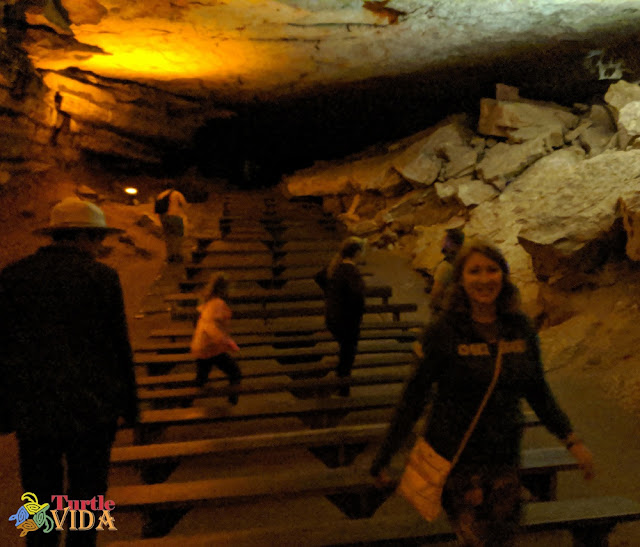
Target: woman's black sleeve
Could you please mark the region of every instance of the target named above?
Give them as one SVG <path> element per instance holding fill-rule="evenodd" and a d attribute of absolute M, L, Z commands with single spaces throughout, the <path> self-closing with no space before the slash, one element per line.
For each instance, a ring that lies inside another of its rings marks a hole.
<path fill-rule="evenodd" d="M 542 363 L 538 336 L 532 331 L 527 340 L 528 350 L 532 356 L 534 363 L 534 367 L 531 374 L 527 379 L 526 390 L 526 399 L 529 404 L 545 427 L 558 438 L 563 439 L 567 437 L 572 430 L 572 426 L 568 417 L 558 404 L 544 376 L 544 372 Z"/>
<path fill-rule="evenodd" d="M 417 421 L 425 409 L 433 383 L 436 381 L 444 362 L 441 348 L 437 345 L 441 339 L 434 329 L 427 329 L 422 338 L 422 356 L 413 374 L 405 386 L 403 393 L 381 446 L 370 468 L 371 475 L 377 476 L 382 469 L 387 466 L 393 456 L 399 449 Z"/>

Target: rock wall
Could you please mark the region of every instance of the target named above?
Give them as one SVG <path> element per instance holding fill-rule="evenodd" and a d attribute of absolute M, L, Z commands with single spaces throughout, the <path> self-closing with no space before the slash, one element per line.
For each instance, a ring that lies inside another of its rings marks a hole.
<path fill-rule="evenodd" d="M 5 26 L 5 20 L 12 15 L 12 6 L 8 5 L 0 13 L 0 69 L 0 140 L 0 186 L 5 185 L 14 174 L 37 172 L 48 168 L 51 164 L 49 149 L 49 143 L 54 113 L 44 100 L 46 89 L 40 77 L 31 64 L 30 60 L 21 46 L 24 30 L 13 25 Z"/>

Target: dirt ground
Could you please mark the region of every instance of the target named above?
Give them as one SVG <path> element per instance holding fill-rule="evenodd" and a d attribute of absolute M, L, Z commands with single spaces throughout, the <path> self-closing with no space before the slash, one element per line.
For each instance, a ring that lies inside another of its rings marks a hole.
<path fill-rule="evenodd" d="M 640 501 L 640 354 L 636 349 L 640 343 L 640 265 L 624 261 L 608 265 L 603 272 L 594 275 L 593 286 L 560 296 L 558 301 L 568 319 L 560 324 L 543 329 L 540 335 L 549 380 L 558 399 L 594 453 L 597 465 L 597 477 L 586 484 L 577 473 L 560 473 L 559 494 L 561 498 L 597 495 L 622 495 Z M 144 338 L 149 322 L 142 320 L 141 314 L 148 303 L 147 293 L 158 276 L 180 275 L 165 269 L 164 246 L 150 200 L 163 181 L 145 178 L 127 179 L 101 178 L 92 173 L 74 172 L 25 180 L 19 189 L 6 189 L 0 193 L 0 219 L 4 234 L 0 242 L 0 267 L 37 249 L 47 240 L 31 234 L 32 230 L 46 224 L 51 206 L 60 199 L 72 194 L 79 184 L 88 184 L 102 197 L 99 201 L 111 226 L 127 228 L 126 237 L 111 236 L 105 243 L 112 248 L 104 261 L 118 270 L 123 286 L 131 335 L 134 341 Z M 0 436 L 0 545 L 22 545 L 13 526 L 6 521 L 19 505 L 21 492 L 17 466 L 17 452 L 13 436 Z M 395 301 L 419 301 L 422 318 L 427 298 L 421 277 L 410 270 L 402 254 L 388 255 L 386 251 L 377 251 L 369 258 L 380 270 L 381 279 L 393 279 Z M 640 545 L 640 523 L 619 525 L 611 538 L 612 547 L 631 547 Z M 202 215 L 219 214 L 220 194 L 225 191 L 224 185 L 213 186 L 208 203 L 193 206 L 190 215 L 195 226 Z M 149 188 L 140 196 L 141 204 L 129 205 L 121 189 L 128 185 Z M 569 545 L 567 536 L 556 534 L 522 541 L 544 541 L 551 546 Z M 556 442 L 543 432 L 534 432 L 525 439 L 525 443 Z"/>

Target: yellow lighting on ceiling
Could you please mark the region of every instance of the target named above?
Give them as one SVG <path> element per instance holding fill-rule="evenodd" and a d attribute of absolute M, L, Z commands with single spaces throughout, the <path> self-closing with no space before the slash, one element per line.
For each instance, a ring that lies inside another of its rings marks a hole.
<path fill-rule="evenodd" d="M 123 78 L 146 78 L 165 79 L 188 78 L 225 78 L 239 76 L 257 69 L 261 65 L 255 44 L 226 35 L 218 40 L 211 40 L 211 32 L 204 32 L 202 28 L 186 25 L 174 24 L 173 28 L 163 28 L 163 21 L 136 20 L 137 26 L 128 21 L 114 21 L 106 30 L 104 22 L 99 28 L 89 25 L 83 25 L 73 29 L 78 40 L 98 47 L 104 52 L 76 59 L 75 66 L 98 73 Z"/>

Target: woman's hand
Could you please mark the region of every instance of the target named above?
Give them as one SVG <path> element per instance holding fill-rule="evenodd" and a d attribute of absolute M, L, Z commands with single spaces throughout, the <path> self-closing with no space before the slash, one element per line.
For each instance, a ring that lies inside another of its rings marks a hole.
<path fill-rule="evenodd" d="M 377 488 L 382 489 L 386 489 L 392 486 L 394 482 L 393 480 L 387 472 L 387 471 L 383 469 L 379 473 L 378 475 L 374 477 L 374 483 Z"/>
<path fill-rule="evenodd" d="M 568 449 L 578 462 L 580 469 L 582 469 L 585 480 L 590 480 L 594 478 L 595 474 L 593 456 L 589 449 L 584 444 L 581 440 L 569 443 Z"/>

